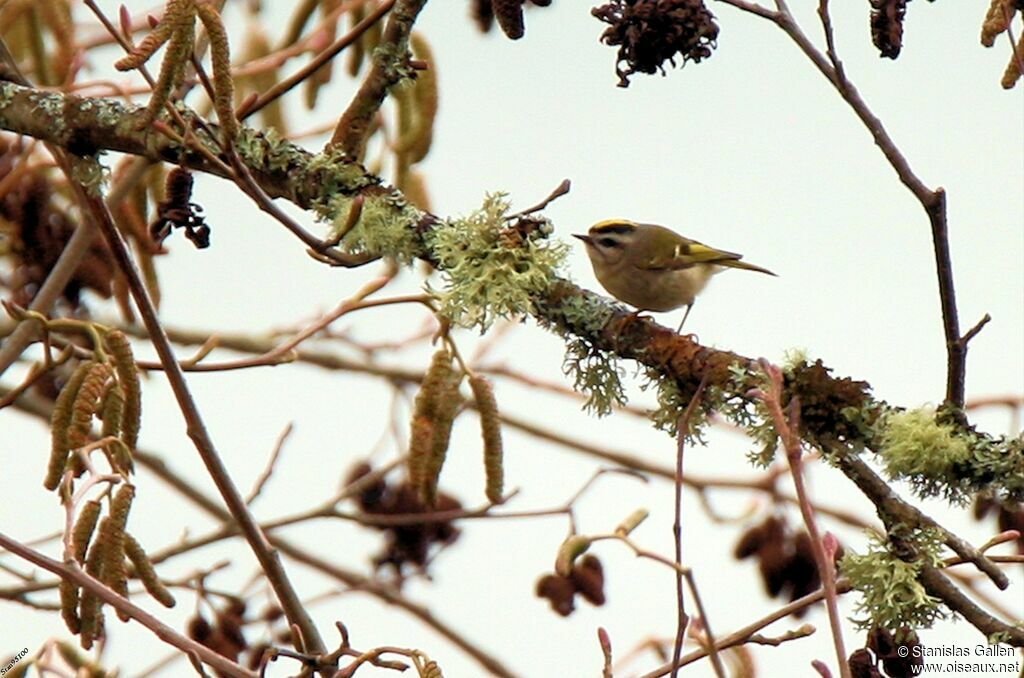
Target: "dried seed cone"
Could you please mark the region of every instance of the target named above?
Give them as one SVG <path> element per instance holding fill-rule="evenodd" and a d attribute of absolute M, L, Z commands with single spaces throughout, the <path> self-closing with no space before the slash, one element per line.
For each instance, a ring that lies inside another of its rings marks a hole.
<path fill-rule="evenodd" d="M 522 38 L 525 32 L 522 4 L 522 0 L 492 0 L 492 5 L 493 13 L 498 23 L 502 30 L 509 39 L 516 40 Z"/>
<path fill-rule="evenodd" d="M 480 375 L 473 375 L 469 381 L 479 412 L 484 449 L 484 464 L 486 475 L 486 495 L 489 501 L 496 503 L 502 500 L 504 479 L 503 462 L 503 444 L 498 410 L 495 396 L 490 381 Z"/>
<path fill-rule="evenodd" d="M 171 608 L 175 606 L 176 602 L 173 596 L 159 578 L 149 558 L 137 540 L 128 533 L 124 533 L 124 552 L 135 567 L 135 574 L 152 597 L 166 607 Z"/>
<path fill-rule="evenodd" d="M 46 475 L 44 481 L 44 487 L 49 490 L 55 490 L 59 484 L 67 463 L 70 450 L 69 434 L 72 418 L 72 409 L 79 390 L 85 378 L 95 363 L 91 361 L 85 361 L 76 368 L 60 393 L 56 401 L 51 419 L 51 453 Z"/>
<path fill-rule="evenodd" d="M 119 385 L 124 394 L 124 406 L 122 419 L 121 438 L 129 449 L 133 452 L 136 446 L 141 423 L 141 393 L 138 369 L 136 365 L 130 343 L 126 335 L 117 329 L 108 333 L 105 338 L 105 343 L 112 356 Z"/>
<path fill-rule="evenodd" d="M 1013 88 L 1021 77 L 1021 59 L 1024 59 L 1024 34 L 1023 32 L 1018 41 L 1015 51 L 1010 54 L 1010 59 L 1001 81 L 1001 86 L 1005 89 L 1009 89 Z"/>
<path fill-rule="evenodd" d="M 1016 11 L 1015 0 L 992 0 L 982 27 L 981 38 L 982 45 L 986 47 L 992 47 L 997 36 L 1007 30 Z"/>

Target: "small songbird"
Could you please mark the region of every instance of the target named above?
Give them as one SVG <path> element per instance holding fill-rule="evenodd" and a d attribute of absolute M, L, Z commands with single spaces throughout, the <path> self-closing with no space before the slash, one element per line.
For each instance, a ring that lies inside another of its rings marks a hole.
<path fill-rule="evenodd" d="M 638 223 L 623 219 L 613 219 L 599 222 L 590 228 L 587 235 L 573 234 L 584 242 L 597 279 L 612 296 L 643 311 L 666 312 L 686 306 L 687 310 L 679 327 L 680 331 L 698 295 L 713 275 L 727 268 L 736 268 L 776 275 L 767 269 L 741 261 L 742 255 L 712 248 L 697 241 L 686 238 L 667 228 L 658 225 Z"/>

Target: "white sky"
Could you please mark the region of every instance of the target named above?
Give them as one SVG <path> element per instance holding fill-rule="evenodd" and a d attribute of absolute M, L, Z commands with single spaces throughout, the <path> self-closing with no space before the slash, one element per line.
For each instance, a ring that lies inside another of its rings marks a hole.
<path fill-rule="evenodd" d="M 604 26 L 589 16 L 590 3 L 565 1 L 528 13 L 526 38 L 513 44 L 498 33 L 481 36 L 466 16 L 468 2 L 430 2 L 419 23 L 435 50 L 442 90 L 440 118 L 426 169 L 435 213 L 452 216 L 476 209 L 486 192 L 506 191 L 520 208 L 535 203 L 566 177 L 574 188 L 547 211 L 562 239 L 613 215 L 659 223 L 773 269 L 779 278 L 730 273 L 717 278 L 689 316 L 688 327 L 706 344 L 778 361 L 787 349 L 803 347 L 841 375 L 868 380 L 879 398 L 908 408 L 940 401 L 944 392 L 945 355 L 928 221 L 920 207 L 899 181 L 852 112 L 779 29 L 717 2 L 711 6 L 721 25 L 719 48 L 710 60 L 661 77 L 635 76 L 628 90 L 615 87 L 614 50 L 596 42 Z M 903 52 L 898 61 L 880 60 L 870 41 L 867 3 L 833 2 L 836 37 L 848 74 L 927 185 L 946 187 L 958 300 L 964 331 L 988 311 L 994 319 L 970 346 L 967 397 L 1021 393 L 1024 373 L 1024 185 L 1022 87 L 1006 93 L 998 85 L 1009 51 L 1004 38 L 990 51 L 977 43 L 985 3 L 910 3 Z M 565 519 L 464 522 L 461 542 L 436 559 L 433 582 L 411 581 L 404 592 L 528 677 L 598 675 L 602 663 L 594 629 L 607 627 L 619 658 L 648 636 L 671 637 L 675 631 L 674 580 L 667 568 L 633 558 L 619 545 L 605 543 L 595 550 L 605 565 L 608 605 L 595 609 L 585 603 L 566 621 L 533 596 L 534 580 L 551 565 L 566 528 Z M 255 514 L 262 519 L 297 510 L 328 497 L 353 461 L 368 454 L 387 429 L 390 391 L 377 381 L 300 366 L 188 377 L 218 447 L 244 492 L 258 475 L 279 431 L 291 420 L 297 428 Z M 220 180 L 199 181 L 195 192 L 213 227 L 213 247 L 197 252 L 176 235 L 160 265 L 164 294 L 162 313 L 168 325 L 258 332 L 308 319 L 352 293 L 375 271 L 331 270 L 311 262 L 299 243 Z M 690 493 L 684 507 L 684 561 L 695 570 L 715 632 L 727 633 L 776 607 L 764 597 L 754 562 L 735 563 L 730 551 L 744 524 L 713 524 Z M 1 411 L 0 468 L 6 469 L 0 529 L 25 541 L 56 528 L 61 510 L 39 485 L 49 447 L 45 428 Z M 627 415 L 590 419 L 571 401 L 499 381 L 501 408 L 561 432 L 668 465 L 674 462 L 674 442 Z M 311 607 L 328 644 L 337 618 L 345 621 L 358 648 L 388 644 L 423 648 L 452 676 L 482 675 L 478 666 L 414 619 L 351 593 Z M 593 462 L 522 435 L 507 433 L 507 484 L 523 490 L 510 509 L 550 508 L 566 500 L 596 468 Z M 583 532 L 609 531 L 636 507 L 647 507 L 652 517 L 634 535 L 645 547 L 671 555 L 672 491 L 668 483 L 608 477 L 579 503 L 577 516 Z M 207 520 L 143 470 L 130 528 L 150 551 L 210 527 Z M 163 378 L 146 381 L 142 443 L 212 493 Z M 529 322 L 514 328 L 491 357 L 547 379 L 561 380 L 562 342 Z M 468 415 L 458 423 L 442 483 L 471 506 L 483 502 L 477 423 Z M 377 536 L 349 524 L 317 523 L 289 532 L 339 563 L 364 572 Z M 823 611 L 805 618 L 820 628 L 814 639 L 753 651 L 763 675 L 812 675 L 811 659 L 834 663 Z M 67 634 L 53 617 L 7 603 L 0 607 L 0 656 L 37 648 L 50 634 Z M 687 455 L 692 473 L 749 477 L 746 439 L 723 431 Z M 237 542 L 169 563 L 161 571 L 173 578 L 230 556 L 235 562 L 209 584 L 234 591 L 250 578 L 253 560 Z M 168 651 L 145 630 L 111 620 L 110 664 L 124 662 L 130 676 Z M 407 336 L 422 327 L 419 310 L 367 311 L 338 325 L 366 341 Z M 869 504 L 836 472 L 818 469 L 810 487 L 825 503 L 872 515 Z M 928 510 L 979 544 L 995 529 L 934 503 Z M 984 639 L 962 622 L 923 636 L 926 644 L 972 647 Z M 343 110 L 353 83 L 340 77 L 322 96 L 321 122 Z M 286 560 L 302 597 L 328 592 L 332 583 Z M 748 494 L 724 492 L 711 495 L 720 512 L 735 517 L 751 506 Z M 820 45 L 815 1 L 791 1 L 807 33 Z M 576 249 L 568 273 L 583 285 L 597 287 L 583 252 Z M 430 348 L 420 344 L 389 362 L 424 368 Z M 978 415 L 982 429 L 1009 433 L 1005 410 Z M 179 592 L 179 607 L 164 617 L 181 628 L 195 603 Z M 658 661 L 646 654 L 620 675 L 649 671 Z M 1001 599 L 1021 612 L 1021 579 Z M 861 536 L 823 522 L 857 549 Z M 420 277 L 405 274 L 396 291 L 415 291 Z M 775 636 L 802 623 L 786 620 L 768 628 Z M 397 452 L 390 440 L 375 458 L 387 460 Z M 847 632 L 848 649 L 861 646 L 861 635 Z M 460 332 L 459 343 L 470 351 L 476 338 Z M 243 27 L 238 10 L 227 14 L 234 30 Z M 182 661 L 163 675 L 185 675 Z M 707 663 L 685 675 L 710 675 Z M 281 660 L 270 675 L 295 668 Z M 358 675 L 391 675 L 365 668 Z"/>

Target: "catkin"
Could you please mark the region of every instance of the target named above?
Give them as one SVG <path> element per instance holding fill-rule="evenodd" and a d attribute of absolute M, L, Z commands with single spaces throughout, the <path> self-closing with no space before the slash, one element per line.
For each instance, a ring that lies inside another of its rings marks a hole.
<path fill-rule="evenodd" d="M 119 385 L 124 395 L 124 404 L 121 428 L 121 438 L 129 449 L 134 452 L 141 423 L 141 393 L 138 369 L 136 365 L 130 343 L 126 335 L 118 329 L 107 333 L 105 337 L 105 343 L 112 357 Z"/>
<path fill-rule="evenodd" d="M 52 491 L 58 487 L 66 466 L 70 450 L 69 431 L 72 420 L 72 411 L 77 394 L 85 378 L 95 363 L 91 361 L 86 361 L 79 364 L 61 391 L 55 403 L 51 419 L 51 453 L 46 475 L 44 481 L 44 487 Z"/>
<path fill-rule="evenodd" d="M 61 657 L 68 666 L 76 670 L 89 668 L 89 661 L 80 653 L 76 649 L 73 645 L 65 641 L 59 641 L 57 644 L 58 651 Z M 93 676 L 96 674 L 90 672 L 86 675 Z M 81 674 L 76 673 L 76 677 Z"/>
<path fill-rule="evenodd" d="M 115 62 L 114 67 L 122 72 L 136 69 L 147 61 L 164 42 L 170 37 L 173 26 L 170 22 L 164 21 L 157 25 L 139 44 L 132 48 L 130 53 Z"/>
<path fill-rule="evenodd" d="M 409 159 L 413 164 L 422 161 L 430 150 L 433 138 L 433 131 L 438 110 L 439 94 L 436 64 L 430 45 L 421 33 L 413 31 L 410 40 L 414 56 L 427 63 L 427 69 L 417 72 L 413 92 L 413 97 L 416 105 L 417 133 L 412 139 L 409 149 Z"/>
<path fill-rule="evenodd" d="M 81 629 L 81 623 L 78 615 L 79 593 L 79 588 L 76 583 L 68 579 L 62 579 L 59 586 L 60 601 L 61 607 L 61 615 L 69 631 L 73 634 L 78 634 Z"/>
<path fill-rule="evenodd" d="M 435 353 L 415 399 L 411 429 L 408 471 L 411 484 L 418 489 L 424 487 L 427 461 L 432 452 L 435 435 L 435 423 L 438 417 L 439 403 L 443 391 L 452 374 L 451 357 L 446 350 L 442 349 Z"/>
<path fill-rule="evenodd" d="M 362 37 L 348 47 L 347 73 L 354 78 L 359 72 L 366 54 Z M 349 10 L 350 22 L 353 28 L 366 16 L 365 4 L 358 4 Z"/>
<path fill-rule="evenodd" d="M 125 565 L 125 530 L 132 501 L 134 497 L 134 486 L 124 483 L 113 498 L 109 515 L 101 522 L 98 540 L 104 543 L 103 558 L 98 578 L 123 597 L 128 596 L 127 573 Z M 123 621 L 127 621 L 128 617 L 118 610 L 117 614 Z"/>
<path fill-rule="evenodd" d="M 68 434 L 68 442 L 72 450 L 79 448 L 87 442 L 92 426 L 92 419 L 99 413 L 108 380 L 112 374 L 110 366 L 105 363 L 94 363 L 82 383 L 79 389 L 72 407 L 72 416 Z"/>
<path fill-rule="evenodd" d="M 480 375 L 473 375 L 469 380 L 470 386 L 477 404 L 484 447 L 484 464 L 486 475 L 486 495 L 489 501 L 496 503 L 502 499 L 504 482 L 503 463 L 503 446 L 497 402 L 490 381 Z"/>
<path fill-rule="evenodd" d="M 72 546 L 74 559 L 80 564 L 84 563 L 88 547 L 98 521 L 101 509 L 100 501 L 90 500 L 83 505 L 72 531 Z"/>
<path fill-rule="evenodd" d="M 90 650 L 94 640 L 98 637 L 102 636 L 104 623 L 100 600 L 87 589 L 83 589 L 79 606 L 80 630 L 80 642 L 82 649 Z M 90 547 L 86 567 L 86 573 L 95 578 L 99 578 L 105 556 L 105 542 L 98 538 Z"/>
<path fill-rule="evenodd" d="M 425 176 L 422 172 L 410 168 L 405 170 L 402 177 L 402 185 L 399 187 L 407 201 L 415 207 L 427 212 L 431 212 L 431 202 Z"/>
<path fill-rule="evenodd" d="M 233 107 L 234 91 L 233 79 L 231 75 L 229 43 L 221 16 L 213 6 L 204 2 L 196 2 L 196 9 L 200 20 L 206 29 L 209 40 L 213 71 L 214 104 L 223 138 L 226 144 L 231 143 L 238 133 L 238 124 Z"/>
<path fill-rule="evenodd" d="M 149 558 L 137 540 L 130 534 L 126 532 L 124 536 L 124 552 L 135 567 L 135 574 L 142 583 L 150 595 L 164 606 L 170 608 L 175 606 L 176 602 L 173 596 L 159 578 Z"/>
<path fill-rule="evenodd" d="M 120 386 L 114 383 L 108 391 L 104 401 L 101 417 L 103 421 L 101 433 L 102 438 L 114 437 L 115 439 L 105 445 L 104 451 L 113 471 L 126 476 L 134 472 L 134 465 L 131 453 L 127 446 L 120 437 L 122 428 L 124 408 L 124 394 Z"/>
<path fill-rule="evenodd" d="M 423 462 L 423 483 L 419 486 L 420 497 L 424 504 L 431 507 L 436 506 L 439 477 L 446 458 L 453 423 L 461 401 L 458 390 L 462 375 L 453 371 L 447 352 L 442 351 L 447 358 L 446 370 L 434 399 L 433 436 L 429 453 Z"/>
<path fill-rule="evenodd" d="M 168 5 L 162 23 L 173 24 L 168 44 L 166 48 L 157 82 L 152 91 L 149 103 L 139 124 L 139 128 L 144 128 L 153 122 L 168 101 L 172 92 L 181 81 L 194 46 L 195 36 L 194 16 L 171 17 L 171 6 L 176 3 L 172 0 Z"/>

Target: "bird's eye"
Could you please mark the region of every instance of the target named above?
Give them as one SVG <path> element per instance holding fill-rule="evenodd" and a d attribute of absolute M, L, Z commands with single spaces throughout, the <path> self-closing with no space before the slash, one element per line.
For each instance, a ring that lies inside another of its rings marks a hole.
<path fill-rule="evenodd" d="M 618 241 L 609 237 L 599 238 L 598 243 L 599 245 L 606 248 L 614 248 L 619 245 Z"/>

